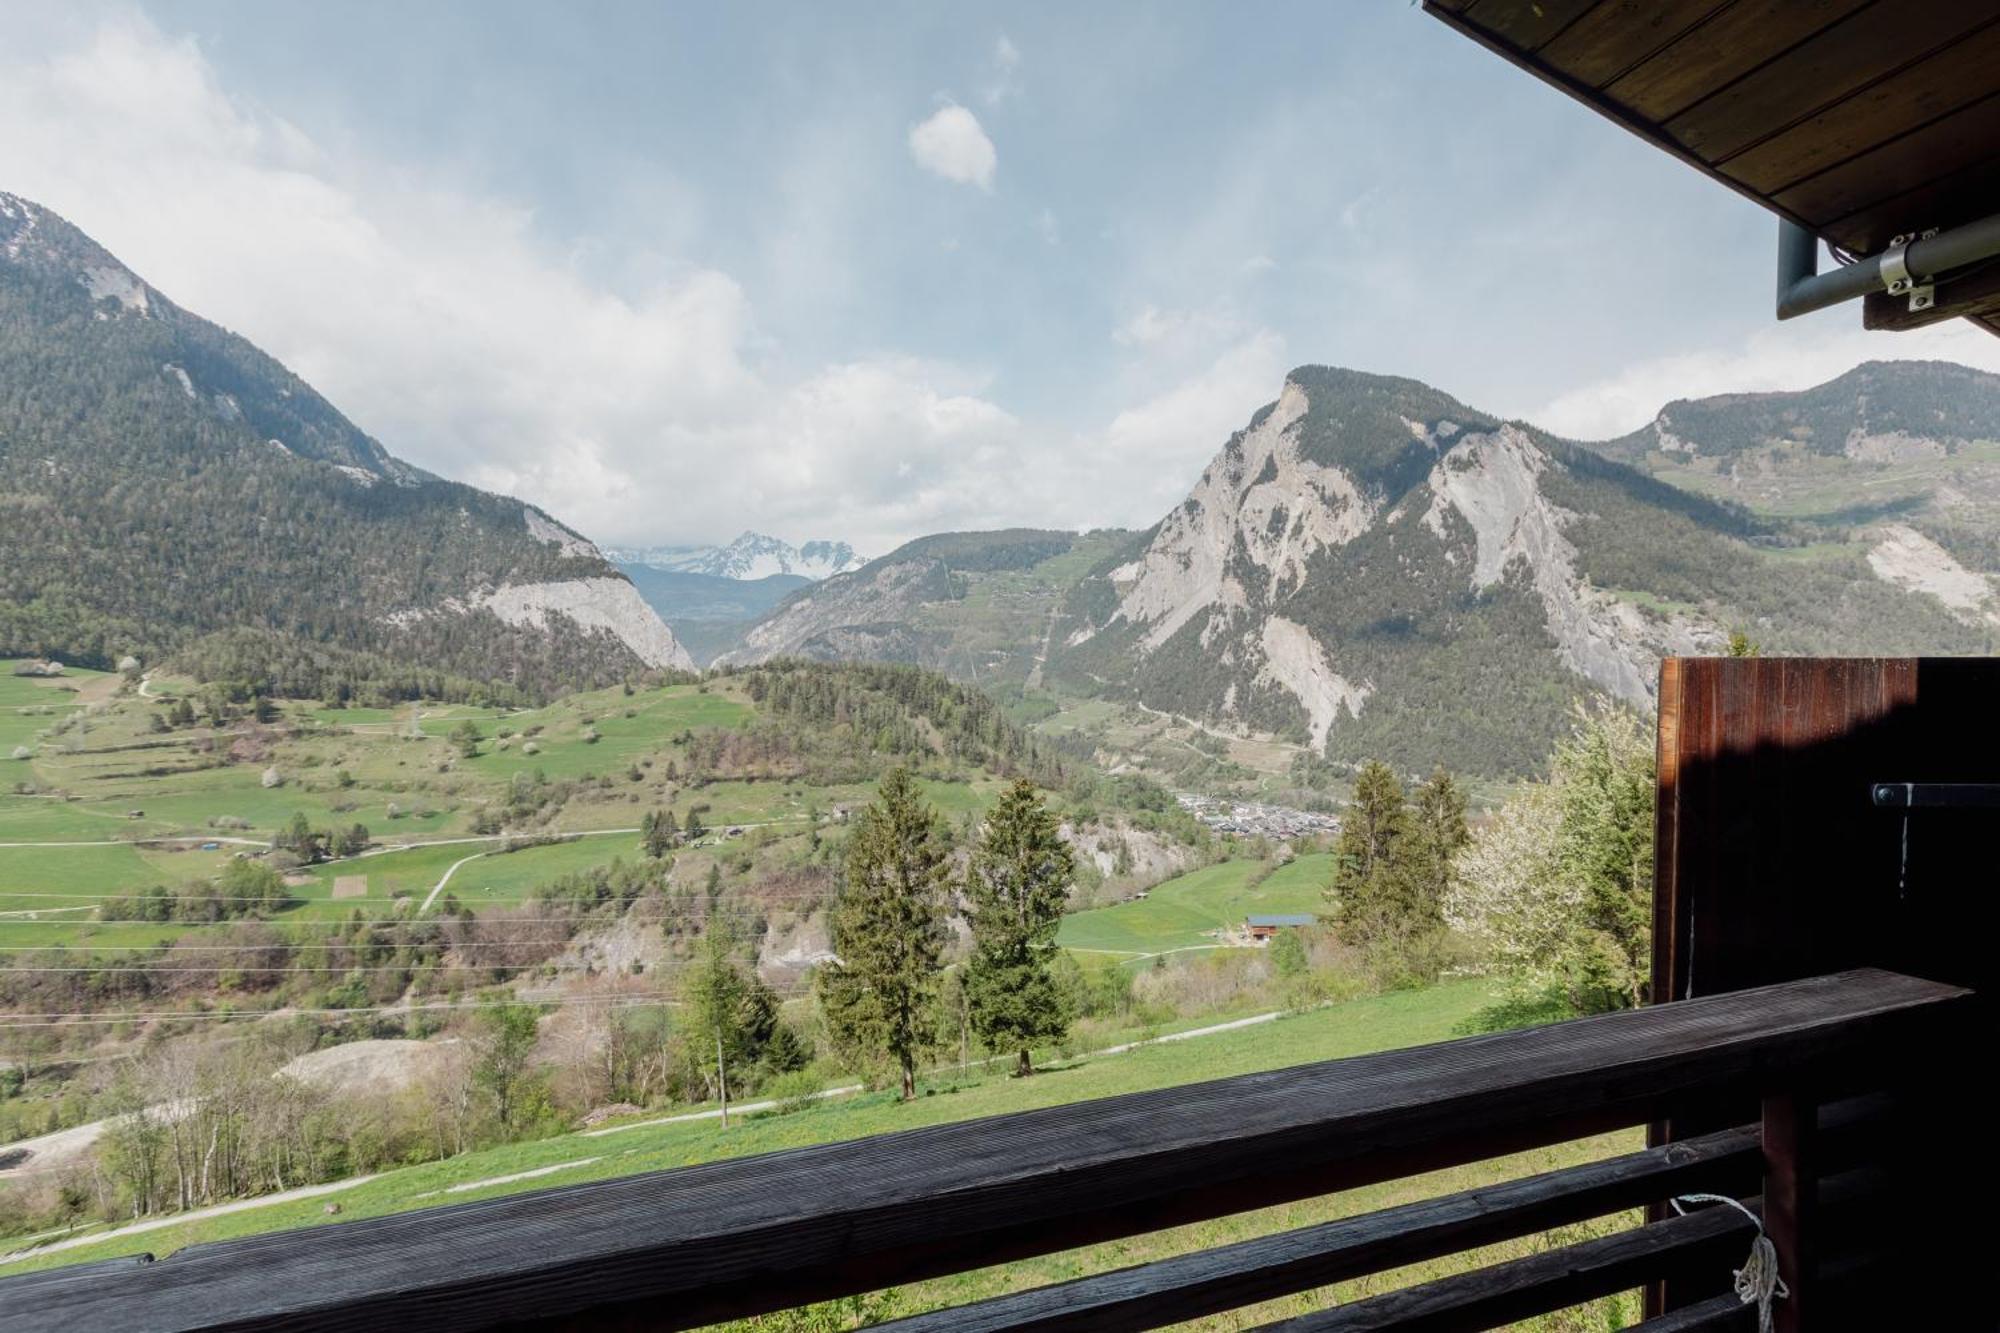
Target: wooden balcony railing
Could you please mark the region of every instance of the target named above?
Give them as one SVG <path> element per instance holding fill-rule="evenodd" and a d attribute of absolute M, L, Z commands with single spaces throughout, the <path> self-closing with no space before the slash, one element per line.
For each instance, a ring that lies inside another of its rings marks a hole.
<path fill-rule="evenodd" d="M 1892 973 L 1863 970 L 1561 1024 L 535 1193 L 190 1247 L 160 1262 L 96 1265 L 0 1281 L 0 1330 L 27 1330 L 687 1328 L 1262 1207 L 1656 1120 L 1691 1108 L 1764 1107 L 1764 1124 L 904 1320 L 901 1330 L 1147 1329 L 1699 1191 L 1759 1197 L 1795 1300 L 1783 1303 L 1787 1327 L 1814 1328 L 1815 1279 L 1839 1277 L 1845 1195 L 1878 1191 L 1893 1171 L 1872 1125 L 1888 1100 L 1850 1095 L 1899 1084 L 1902 1061 L 1923 1062 L 1958 1025 L 1968 992 Z M 1315 1313 L 1279 1326 L 1295 1330 L 1482 1329 L 1672 1276 L 1704 1283 L 1721 1298 L 1652 1320 L 1647 1332 L 1749 1326 L 1728 1284 L 1755 1231 L 1737 1210 L 1713 1207 Z"/>

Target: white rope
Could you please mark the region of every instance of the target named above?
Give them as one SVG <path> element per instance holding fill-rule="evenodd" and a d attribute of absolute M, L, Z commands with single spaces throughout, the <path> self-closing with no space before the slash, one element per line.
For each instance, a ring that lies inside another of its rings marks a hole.
<path fill-rule="evenodd" d="M 1750 1220 L 1756 1228 L 1757 1234 L 1743 1268 L 1733 1271 L 1734 1291 L 1742 1304 L 1758 1306 L 1758 1333 L 1772 1333 L 1773 1325 L 1772 1305 L 1774 1300 L 1789 1297 L 1789 1290 L 1779 1273 L 1776 1247 L 1764 1230 L 1760 1216 L 1736 1199 L 1725 1195 L 1697 1193 L 1675 1197 L 1671 1202 L 1677 1214 L 1686 1215 L 1685 1203 L 1720 1203 L 1735 1208 Z"/>

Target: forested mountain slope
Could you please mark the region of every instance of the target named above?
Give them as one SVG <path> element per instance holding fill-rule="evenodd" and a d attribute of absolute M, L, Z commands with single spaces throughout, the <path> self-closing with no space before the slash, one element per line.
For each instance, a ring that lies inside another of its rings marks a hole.
<path fill-rule="evenodd" d="M 1975 652 L 1988 640 L 1990 602 L 1963 589 L 1956 598 L 1882 574 L 1857 546 L 1819 542 L 1811 530 L 1683 491 L 1589 449 L 1480 413 L 1419 382 L 1309 366 L 1289 375 L 1280 396 L 1228 442 L 1182 505 L 1073 589 L 1048 673 L 1078 689 L 1132 694 L 1150 705 L 1224 723 L 1289 733 L 1340 761 L 1382 755 L 1411 770 L 1440 762 L 1475 772 L 1522 772 L 1546 749 L 1573 697 L 1599 692 L 1646 704 L 1661 654 L 1718 651 L 1729 629 L 1743 628 L 1769 652 Z"/>
<path fill-rule="evenodd" d="M 649 668 L 692 665 L 668 629 L 591 543 L 530 505 L 434 477 L 393 457 L 299 378 L 246 341 L 178 307 L 66 221 L 37 204 L 0 192 L 0 533 L 0 653 L 30 653 L 107 666 L 128 653 L 149 662 L 175 652 L 200 656 L 203 636 L 234 630 L 234 652 L 256 644 L 289 658 L 325 659 L 329 673 L 367 674 L 371 660 L 536 692 L 608 681 Z"/>

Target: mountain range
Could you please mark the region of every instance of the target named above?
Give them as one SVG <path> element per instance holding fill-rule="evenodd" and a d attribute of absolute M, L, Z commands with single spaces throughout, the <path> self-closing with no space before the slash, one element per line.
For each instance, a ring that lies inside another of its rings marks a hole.
<path fill-rule="evenodd" d="M 1221 450 L 1182 503 L 1143 534 L 993 533 L 927 539 L 793 595 L 744 635 L 731 663 L 794 655 L 910 659 L 965 675 L 1134 701 L 1224 729 L 1280 733 L 1339 763 L 1378 755 L 1412 771 L 1437 763 L 1498 775 L 1526 771 L 1559 731 L 1571 699 L 1596 693 L 1646 705 L 1661 654 L 1717 652 L 1735 629 L 1769 652 L 1980 652 L 1999 621 L 1991 583 L 2000 514 L 2000 378 L 1954 366 L 1873 364 L 1803 394 L 1741 395 L 1670 405 L 1647 432 L 1587 446 L 1481 412 L 1417 381 L 1305 366 Z"/>
<path fill-rule="evenodd" d="M 0 568 L 0 653 L 33 653 L 107 666 L 130 654 L 148 663 L 170 655 L 249 677 L 283 671 L 306 688 L 394 675 L 411 688 L 438 688 L 449 678 L 534 694 L 611 681 L 651 669 L 692 667 L 688 654 L 619 570 L 588 540 L 535 506 L 433 476 L 394 457 L 298 377 L 242 338 L 182 309 L 53 211 L 0 192 L 0 522 L 8 547 Z"/>
<path fill-rule="evenodd" d="M 752 581 L 778 576 L 793 576 L 814 581 L 861 567 L 866 561 L 845 542 L 814 540 L 795 546 L 785 541 L 747 530 L 724 546 L 695 546 L 608 547 L 605 554 L 625 567 L 640 566 L 672 573 L 695 574 L 713 578 Z"/>
<path fill-rule="evenodd" d="M 1986 650 L 2000 621 L 2000 377 L 1942 363 L 1871 363 L 1807 391 L 1675 401 L 1632 435 L 1585 445 L 1485 413 L 1415 380 L 1305 365 L 1221 449 L 1181 503 L 1145 532 L 1020 530 L 932 535 L 865 562 L 844 542 L 787 543 L 750 531 L 725 546 L 605 551 L 535 506 L 439 478 L 396 458 L 295 375 L 240 337 L 182 309 L 56 214 L 0 193 L 0 510 L 8 545 L 0 570 L 0 652 L 110 665 L 130 655 L 214 680 L 274 680 L 295 693 L 549 694 L 651 671 L 795 657 L 913 661 L 1025 696 L 1122 700 L 1225 732 L 1278 735 L 1337 764 L 1381 756 L 1411 771 L 1442 762 L 1474 773 L 1519 774 L 1544 752 L 1574 698 L 1596 694 L 1646 704 L 1660 654 L 1716 651 L 1737 630 L 1769 652 L 1952 653 Z"/>

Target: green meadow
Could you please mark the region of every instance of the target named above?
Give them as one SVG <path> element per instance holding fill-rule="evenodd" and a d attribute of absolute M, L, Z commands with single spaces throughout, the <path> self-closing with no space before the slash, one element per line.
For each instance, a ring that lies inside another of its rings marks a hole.
<path fill-rule="evenodd" d="M 1324 890 L 1331 880 L 1334 857 L 1317 852 L 1276 867 L 1261 861 L 1227 861 L 1185 874 L 1154 887 L 1146 897 L 1064 917 L 1057 943 L 1073 950 L 1142 956 L 1218 945 L 1217 932 L 1239 926 L 1252 913 L 1317 913 L 1325 908 Z"/>
<path fill-rule="evenodd" d="M 1029 1080 L 1006 1077 L 997 1067 L 933 1072 L 921 1081 L 919 1099 L 906 1104 L 881 1091 L 828 1099 L 785 1115 L 770 1111 L 739 1118 L 725 1131 L 715 1119 L 633 1125 L 610 1133 L 571 1133 L 387 1172 L 329 1196 L 280 1202 L 0 1263 L 0 1275 L 143 1252 L 163 1257 L 189 1245 L 274 1231 L 331 1225 L 450 1202 L 457 1203 L 1092 1099 L 1444 1040 L 1456 1034 L 1491 997 L 1484 982 L 1457 982 L 1334 1005 L 1247 1028 L 1048 1064 Z M 1574 1164 L 1642 1146 L 1642 1132 L 1634 1130 L 894 1289 L 867 1303 L 878 1319 L 957 1304 Z M 1242 1316 L 1258 1323 L 1540 1249 L 1542 1240 L 1528 1239 L 1260 1306 Z M 1631 1224 L 1630 1216 L 1618 1215 L 1564 1231 L 1566 1241 Z M 1628 1296 L 1612 1303 L 1597 1327 L 1620 1328 L 1637 1305 Z M 528 1171 L 547 1174 L 470 1189 L 457 1188 Z M 336 1222 L 325 1209 L 335 1199 L 341 1208 Z"/>

